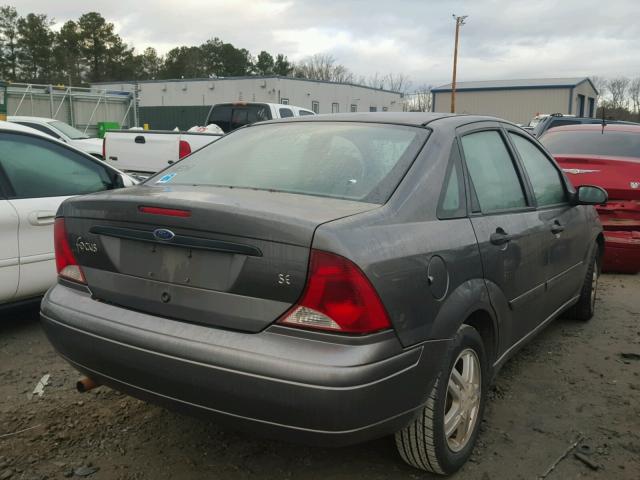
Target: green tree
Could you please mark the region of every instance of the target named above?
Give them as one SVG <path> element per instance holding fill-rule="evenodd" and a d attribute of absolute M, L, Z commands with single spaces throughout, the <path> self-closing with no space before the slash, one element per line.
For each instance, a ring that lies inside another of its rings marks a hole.
<path fill-rule="evenodd" d="M 288 61 L 288 58 L 282 54 L 277 54 L 275 61 L 273 72 L 277 75 L 286 76 L 290 76 L 295 68 L 292 63 Z"/>
<path fill-rule="evenodd" d="M 163 65 L 163 59 L 158 54 L 154 47 L 147 47 L 144 51 L 138 58 L 138 62 L 139 70 L 137 74 L 137 79 L 158 79 L 161 73 Z"/>
<path fill-rule="evenodd" d="M 244 76 L 252 73 L 253 65 L 250 53 L 247 49 L 236 49 L 231 43 L 224 43 L 221 47 L 220 53 L 221 65 L 220 76 Z"/>
<path fill-rule="evenodd" d="M 80 37 L 80 51 L 87 64 L 87 76 L 89 81 L 95 82 L 104 80 L 107 68 L 107 56 L 108 52 L 119 38 L 114 32 L 114 27 L 112 23 L 107 23 L 105 19 L 97 12 L 89 12 L 81 16 L 78 22 Z"/>
<path fill-rule="evenodd" d="M 203 69 L 204 75 L 209 77 L 221 75 L 222 69 L 222 57 L 221 59 L 223 43 L 219 38 L 216 37 L 208 40 L 200 46 L 202 67 Z"/>
<path fill-rule="evenodd" d="M 54 57 L 55 61 L 56 81 L 60 81 L 72 85 L 78 85 L 82 83 L 83 64 L 83 60 L 81 52 L 81 37 L 79 27 L 77 23 L 71 20 L 64 23 L 60 30 L 55 37 Z"/>
<path fill-rule="evenodd" d="M 0 8 L 0 76 L 8 80 L 16 81 L 18 76 L 18 59 L 17 55 L 18 49 L 17 45 L 18 33 L 18 23 L 19 17 L 15 8 L 11 6 L 4 6 Z"/>
<path fill-rule="evenodd" d="M 256 72 L 261 75 L 272 75 L 274 72 L 274 60 L 272 55 L 265 51 L 261 51 L 257 58 L 255 65 Z"/>
<path fill-rule="evenodd" d="M 202 50 L 198 47 L 181 46 L 173 49 L 168 52 L 165 58 L 164 67 L 162 73 L 162 77 L 166 79 L 171 78 L 196 78 L 205 76 L 202 59 Z"/>
<path fill-rule="evenodd" d="M 51 26 L 54 22 L 44 14 L 37 14 L 29 13 L 26 17 L 18 19 L 17 26 L 18 38 L 16 43 L 18 61 L 21 67 L 21 76 L 24 81 L 32 82 L 49 83 L 52 79 L 52 58 L 51 53 L 53 49 L 54 34 L 51 30 Z"/>

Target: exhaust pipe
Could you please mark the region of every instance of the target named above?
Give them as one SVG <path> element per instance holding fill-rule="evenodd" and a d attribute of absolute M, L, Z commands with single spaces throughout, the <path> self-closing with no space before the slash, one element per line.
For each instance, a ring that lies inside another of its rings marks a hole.
<path fill-rule="evenodd" d="M 84 376 L 76 384 L 77 391 L 81 393 L 89 392 L 88 391 L 100 386 L 101 385 L 92 379 L 92 378 Z"/>

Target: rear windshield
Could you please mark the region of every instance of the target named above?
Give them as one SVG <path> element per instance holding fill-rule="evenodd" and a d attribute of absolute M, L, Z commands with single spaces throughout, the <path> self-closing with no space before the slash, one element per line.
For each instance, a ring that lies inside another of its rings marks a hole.
<path fill-rule="evenodd" d="M 213 107 L 207 121 L 207 125 L 212 124 L 216 124 L 225 132 L 229 132 L 245 125 L 272 119 L 271 111 L 269 106 L 265 104 L 252 104 L 244 105 L 220 104 Z"/>
<path fill-rule="evenodd" d="M 426 139 L 429 131 L 421 128 L 381 124 L 366 124 L 350 122 L 295 122 L 261 125 L 243 129 L 216 141 L 149 179 L 146 184 L 203 185 L 268 190 L 346 199 L 377 203 L 385 203 L 404 175 Z"/>
<path fill-rule="evenodd" d="M 540 138 L 540 142 L 553 154 L 576 154 L 610 156 L 640 157 L 640 133 L 632 132 L 608 131 L 606 126 L 603 133 L 601 130 L 565 131 L 555 131 L 551 130 Z"/>

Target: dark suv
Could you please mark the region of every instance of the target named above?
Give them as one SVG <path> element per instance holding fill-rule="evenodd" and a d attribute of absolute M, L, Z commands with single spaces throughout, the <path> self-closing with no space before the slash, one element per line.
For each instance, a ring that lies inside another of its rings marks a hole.
<path fill-rule="evenodd" d="M 574 191 L 554 161 L 536 140 L 515 125 L 493 118 L 420 113 L 366 113 L 305 117 L 260 123 L 239 129 L 183 159 L 135 188 L 65 200 L 55 222 L 56 260 L 60 279 L 42 301 L 42 322 L 50 340 L 63 357 L 89 378 L 80 383 L 84 388 L 101 383 L 152 402 L 209 415 L 238 428 L 300 442 L 338 447 L 394 433 L 401 457 L 413 466 L 442 474 L 454 473 L 470 455 L 479 430 L 491 377 L 517 349 L 563 312 L 587 321 L 593 314 L 604 237 L 593 205 L 606 201 L 606 191 L 585 185 Z"/>

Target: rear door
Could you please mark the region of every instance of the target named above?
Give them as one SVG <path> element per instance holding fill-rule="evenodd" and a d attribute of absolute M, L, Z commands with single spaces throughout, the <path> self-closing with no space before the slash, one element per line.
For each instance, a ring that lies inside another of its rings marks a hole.
<path fill-rule="evenodd" d="M 17 290 L 19 277 L 18 225 L 18 217 L 16 211 L 7 199 L 3 195 L 1 186 L 0 189 L 0 291 L 0 304 L 11 301 L 14 297 Z"/>
<path fill-rule="evenodd" d="M 551 315 L 578 294 L 583 281 L 586 256 L 589 248 L 586 223 L 582 209 L 570 205 L 566 182 L 558 166 L 540 147 L 537 143 L 515 129 L 508 128 L 508 136 L 525 170 L 532 189 L 539 219 L 545 226 L 546 231 L 541 240 L 547 245 L 546 274 L 547 289 L 545 303 L 545 317 Z"/>
<path fill-rule="evenodd" d="M 19 221 L 18 229 L 19 259 L 19 280 L 16 298 L 22 298 L 42 294 L 56 279 L 53 242 L 53 224 L 57 210 L 61 202 L 70 196 L 102 190 L 111 187 L 111 180 L 103 166 L 56 142 L 25 134 L 2 133 L 0 137 L 0 173 L 7 183 L 8 193 L 8 201 L 17 214 Z"/>
<path fill-rule="evenodd" d="M 541 321 L 542 313 L 541 300 L 545 286 L 545 265 L 546 253 L 540 239 L 546 227 L 540 220 L 530 197 L 527 184 L 520 174 L 517 162 L 512 153 L 507 139 L 499 124 L 494 122 L 482 122 L 463 127 L 458 130 L 470 187 L 470 204 L 471 220 L 480 249 L 484 273 L 492 303 L 495 309 L 502 314 L 501 337 L 505 342 L 501 350 L 506 350 L 524 336 Z"/>

